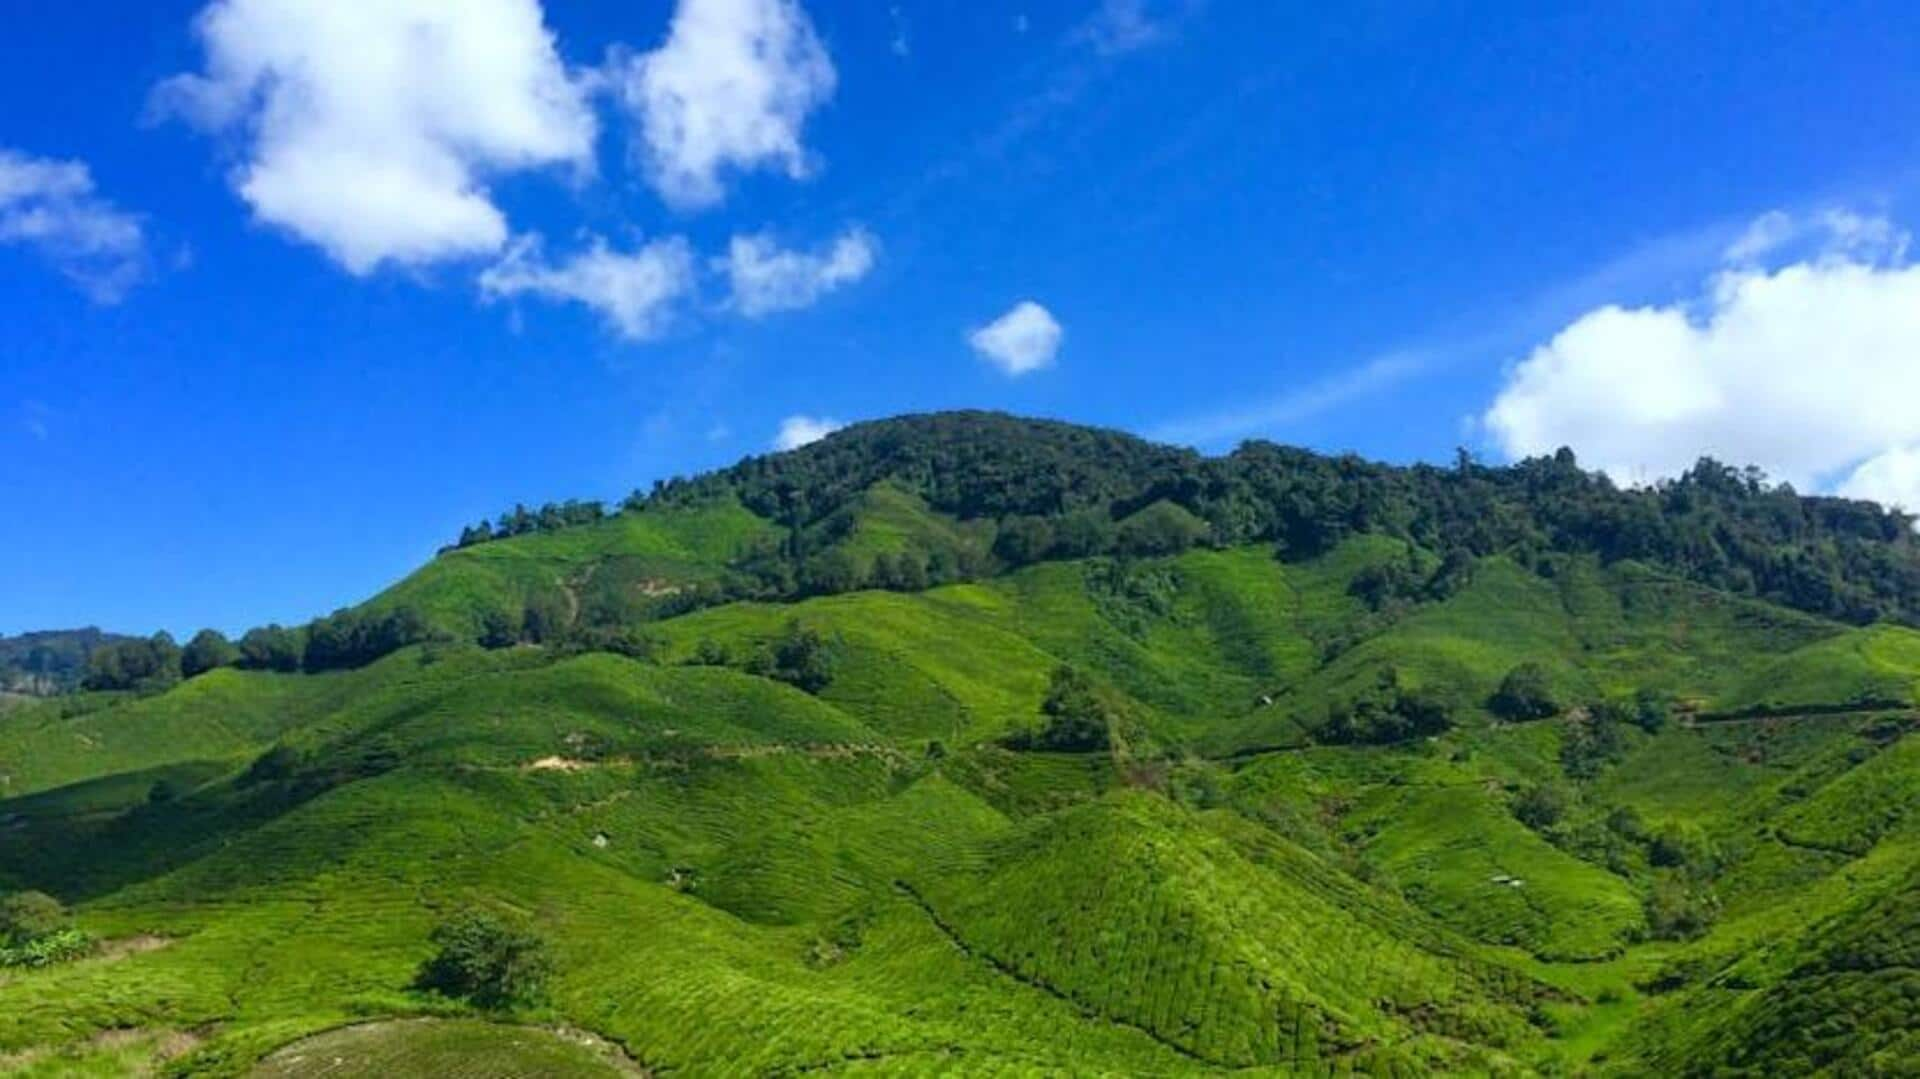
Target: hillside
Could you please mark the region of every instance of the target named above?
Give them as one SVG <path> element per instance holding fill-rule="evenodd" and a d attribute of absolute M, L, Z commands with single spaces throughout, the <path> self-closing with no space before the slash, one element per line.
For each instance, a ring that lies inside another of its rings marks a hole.
<path fill-rule="evenodd" d="M 1656 491 L 1620 491 L 1561 457 L 1511 467 L 1397 468 L 1258 444 L 1212 460 L 1111 432 L 968 412 L 860 424 L 805 449 L 662 485 L 613 512 L 580 504 L 486 526 L 369 601 L 306 626 L 174 649 L 122 641 L 128 687 L 31 702 L 0 715 L 0 890 L 56 896 L 90 946 L 0 970 L 0 1071 L 288 1075 L 322 1052 L 353 1074 L 1328 1074 L 1900 1074 L 1920 1068 L 1920 560 L 1906 519 L 1867 504 L 1804 498 L 1712 463 Z M 429 988 L 417 978 L 456 913 L 475 908 L 532 928 L 551 960 L 541 991 L 490 1003 Z"/>

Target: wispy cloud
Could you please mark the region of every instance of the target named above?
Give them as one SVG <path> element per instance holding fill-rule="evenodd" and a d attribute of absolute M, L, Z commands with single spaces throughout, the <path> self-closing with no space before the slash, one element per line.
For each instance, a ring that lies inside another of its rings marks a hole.
<path fill-rule="evenodd" d="M 1134 51 L 1155 43 L 1171 32 L 1172 16 L 1158 17 L 1150 14 L 1146 0 L 1104 0 L 1097 9 L 1075 32 L 1075 36 L 1102 55 L 1116 55 Z"/>
<path fill-rule="evenodd" d="M 20 245 L 35 251 L 100 304 L 116 304 L 145 273 L 148 261 L 145 236 L 140 219 L 99 196 L 86 163 L 34 157 L 0 148 L 0 244 Z"/>
<path fill-rule="evenodd" d="M 728 277 L 731 295 L 729 304 L 748 319 L 808 307 L 827 294 L 862 279 L 873 268 L 878 244 L 864 229 L 855 226 L 842 233 L 829 247 L 814 252 L 782 249 L 771 235 L 762 234 L 732 237 L 727 255 L 714 260 L 714 265 Z"/>
<path fill-rule="evenodd" d="M 21 403 L 19 410 L 19 420 L 21 429 L 28 435 L 37 441 L 45 442 L 50 436 L 53 417 L 53 410 L 43 402 L 36 400 L 28 400 Z"/>
<path fill-rule="evenodd" d="M 1173 420 L 1152 429 L 1150 436 L 1158 440 L 1204 447 L 1216 446 L 1254 435 L 1272 433 L 1385 390 L 1428 369 L 1437 357 L 1422 352 L 1399 352 L 1378 356 L 1361 364 L 1257 404 Z"/>
<path fill-rule="evenodd" d="M 552 263 L 543 256 L 541 237 L 533 235 L 517 239 L 500 262 L 483 272 L 478 281 L 483 296 L 491 300 L 525 295 L 584 304 L 599 313 L 610 329 L 625 339 L 637 341 L 655 337 L 665 329 L 674 303 L 693 289 L 695 281 L 694 261 L 688 245 L 679 236 L 653 241 L 627 254 L 612 250 L 601 238 L 592 238 L 587 248 L 562 261 Z"/>

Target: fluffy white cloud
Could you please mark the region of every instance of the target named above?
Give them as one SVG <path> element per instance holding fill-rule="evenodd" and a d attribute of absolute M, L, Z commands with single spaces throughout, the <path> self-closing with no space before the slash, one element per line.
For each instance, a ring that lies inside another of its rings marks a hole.
<path fill-rule="evenodd" d="M 490 299 L 530 295 L 553 300 L 579 302 L 597 311 L 615 333 L 629 340 L 643 340 L 657 335 L 666 327 L 674 302 L 694 288 L 694 259 L 685 241 L 678 237 L 656 240 L 627 255 L 611 250 L 601 238 L 592 238 L 587 249 L 558 264 L 543 258 L 539 236 L 518 238 L 509 248 L 503 260 L 481 273 L 479 283 L 483 295 Z"/>
<path fill-rule="evenodd" d="M 353 0 L 214 0 L 194 23 L 207 56 L 204 73 L 175 76 L 155 88 L 154 105 L 209 130 L 234 132 L 245 142 L 245 156 L 231 180 L 257 217 L 317 245 L 351 272 L 364 275 L 384 262 L 411 265 L 498 252 L 510 231 L 483 183 L 492 174 L 559 164 L 590 170 L 597 126 L 582 85 L 567 74 L 536 0 Z"/>
<path fill-rule="evenodd" d="M 753 317 L 810 306 L 827 293 L 863 278 L 873 268 L 877 245 L 865 230 L 853 227 L 842 234 L 829 248 L 813 252 L 782 250 L 769 235 L 733 236 L 727 256 L 715 260 L 715 265 L 728 276 L 732 295 L 731 304 L 745 316 Z"/>
<path fill-rule="evenodd" d="M 89 169 L 84 163 L 34 157 L 0 148 L 0 244 L 17 244 L 34 249 L 99 303 L 116 303 L 143 274 L 146 266 L 145 238 L 140 220 L 97 195 Z"/>
<path fill-rule="evenodd" d="M 795 415 L 786 418 L 782 421 L 772 444 L 777 451 L 788 451 L 813 443 L 846 426 L 843 422 L 830 418 Z"/>
<path fill-rule="evenodd" d="M 1808 222 L 1770 215 L 1728 252 L 1729 262 L 1691 302 L 1642 308 L 1603 307 L 1579 317 L 1514 369 L 1482 421 L 1507 456 L 1538 455 L 1564 444 L 1623 483 L 1676 475 L 1704 453 L 1738 464 L 1753 463 L 1800 487 L 1911 500 L 1920 482 L 1920 332 L 1920 267 L 1907 263 L 1905 234 L 1885 221 L 1848 214 L 1828 214 Z M 1765 268 L 1755 261 L 1811 236 L 1823 239 L 1822 248 L 1784 265 Z"/>
<path fill-rule="evenodd" d="M 1017 377 L 1051 365 L 1064 335 L 1063 329 L 1046 308 L 1032 301 L 1022 301 L 999 318 L 973 331 L 967 340 L 977 353 L 1010 376 Z"/>
<path fill-rule="evenodd" d="M 679 0 L 666 42 L 655 51 L 626 60 L 618 74 L 620 95 L 640 126 L 641 139 L 634 149 L 654 186 L 672 206 L 695 209 L 719 202 L 724 196 L 723 177 L 727 171 L 775 166 L 796 180 L 806 177 L 810 166 L 800 135 L 806 116 L 834 93 L 837 75 L 808 18 L 796 0 Z"/>

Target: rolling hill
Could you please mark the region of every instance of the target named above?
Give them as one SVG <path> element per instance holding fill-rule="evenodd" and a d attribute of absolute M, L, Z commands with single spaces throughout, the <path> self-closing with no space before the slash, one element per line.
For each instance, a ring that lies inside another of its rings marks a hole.
<path fill-rule="evenodd" d="M 1679 1074 L 1905 1074 L 1920 1066 L 1920 557 L 1907 518 L 1864 503 L 1804 498 L 1713 462 L 1660 489 L 1621 491 L 1562 456 L 1505 467 L 1402 468 L 1254 443 L 1220 459 L 1066 424 L 962 412 L 861 424 L 801 450 L 662 485 L 617 509 L 523 514 L 480 529 L 364 604 L 247 642 L 206 669 L 21 705 L 0 716 L 0 891 L 56 896 L 90 946 L 0 968 L 0 1069 L 30 1074 L 290 1074 L 322 1052 L 348 1074 Z M 524 926 L 544 941 L 550 969 L 540 992 L 489 1005 L 423 987 L 419 974 L 453 915 L 472 909 Z"/>

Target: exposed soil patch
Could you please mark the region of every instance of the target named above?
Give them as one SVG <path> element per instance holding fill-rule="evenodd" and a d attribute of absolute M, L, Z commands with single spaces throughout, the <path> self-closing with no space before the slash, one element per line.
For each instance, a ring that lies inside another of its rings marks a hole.
<path fill-rule="evenodd" d="M 249 1074 L 255 1079 L 287 1079 L 312 1077 L 386 1079 L 412 1075 L 476 1079 L 533 1079 L 554 1075 L 593 1077 L 646 1076 L 650 1074 L 618 1045 L 595 1034 L 569 1027 L 544 1027 L 494 1023 L 478 1019 L 409 1018 L 377 1020 L 328 1030 L 290 1043 L 262 1059 Z"/>

